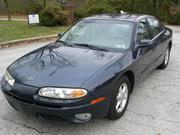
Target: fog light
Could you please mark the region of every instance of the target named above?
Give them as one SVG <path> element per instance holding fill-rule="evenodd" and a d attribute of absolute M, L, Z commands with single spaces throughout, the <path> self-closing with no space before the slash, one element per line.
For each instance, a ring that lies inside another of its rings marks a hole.
<path fill-rule="evenodd" d="M 91 119 L 92 115 L 93 114 L 87 113 L 81 113 L 79 114 L 75 114 L 75 116 L 78 120 L 87 121 Z"/>

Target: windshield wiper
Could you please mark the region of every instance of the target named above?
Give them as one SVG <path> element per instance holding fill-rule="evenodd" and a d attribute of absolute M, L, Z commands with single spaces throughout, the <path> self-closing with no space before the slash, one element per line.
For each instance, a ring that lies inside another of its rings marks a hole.
<path fill-rule="evenodd" d="M 75 47 L 73 45 L 69 44 L 66 42 L 61 40 L 57 40 L 56 43 L 58 42 L 64 44 L 62 45 L 66 46 Z"/>
<path fill-rule="evenodd" d="M 73 45 L 85 47 L 92 49 L 101 51 L 105 51 L 109 52 L 109 50 L 101 47 L 87 44 L 81 44 L 79 43 L 77 44 L 78 43 L 74 44 Z"/>

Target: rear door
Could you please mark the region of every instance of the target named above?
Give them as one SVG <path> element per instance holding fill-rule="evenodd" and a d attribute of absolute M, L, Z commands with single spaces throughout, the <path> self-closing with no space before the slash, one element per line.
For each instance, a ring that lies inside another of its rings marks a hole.
<path fill-rule="evenodd" d="M 164 55 L 163 55 L 166 49 L 167 45 L 167 41 L 165 37 L 165 29 L 163 25 L 161 25 L 157 19 L 152 17 L 148 17 L 147 20 L 150 26 L 150 30 L 151 32 L 152 38 L 154 45 L 154 54 L 155 58 L 154 60 L 157 67 L 158 65 L 156 64 L 161 64 L 164 57 Z"/>

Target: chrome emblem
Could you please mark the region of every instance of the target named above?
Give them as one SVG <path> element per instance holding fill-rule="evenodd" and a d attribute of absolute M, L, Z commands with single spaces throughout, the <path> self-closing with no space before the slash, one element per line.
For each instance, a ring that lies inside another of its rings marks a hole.
<path fill-rule="evenodd" d="M 26 80 L 31 81 L 33 80 L 33 77 L 31 75 L 30 77 L 26 77 Z"/>

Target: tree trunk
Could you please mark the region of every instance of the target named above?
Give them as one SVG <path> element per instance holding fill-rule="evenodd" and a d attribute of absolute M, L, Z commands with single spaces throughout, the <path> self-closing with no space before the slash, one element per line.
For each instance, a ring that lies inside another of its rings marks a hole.
<path fill-rule="evenodd" d="M 4 0 L 7 10 L 8 16 L 8 20 L 11 21 L 11 16 L 9 7 L 8 0 Z"/>
<path fill-rule="evenodd" d="M 46 6 L 46 0 L 43 0 L 44 4 L 43 2 L 45 8 Z"/>
<path fill-rule="evenodd" d="M 157 18 L 157 6 L 156 3 L 157 5 L 157 0 L 153 0 L 154 12 L 154 14 Z"/>
<path fill-rule="evenodd" d="M 178 6 L 178 0 L 174 0 L 175 7 L 176 6 Z"/>
<path fill-rule="evenodd" d="M 132 10 L 133 13 L 135 10 L 135 1 L 133 0 L 131 0 Z"/>

